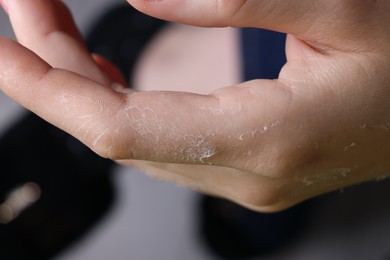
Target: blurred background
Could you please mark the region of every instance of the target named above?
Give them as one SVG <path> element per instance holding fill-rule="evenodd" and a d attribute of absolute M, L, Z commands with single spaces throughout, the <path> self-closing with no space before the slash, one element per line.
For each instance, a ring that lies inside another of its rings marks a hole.
<path fill-rule="evenodd" d="M 40 120 L 0 93 L 0 158 L 1 162 L 0 181 L 0 259 L 104 260 L 108 259 L 123 260 L 131 259 L 142 260 L 164 259 L 169 260 L 184 260 L 245 259 L 243 255 L 222 253 L 220 248 L 213 248 L 217 243 L 209 243 L 210 236 L 219 242 L 221 248 L 240 251 L 240 239 L 226 242 L 228 235 L 215 227 L 224 227 L 216 218 L 204 225 L 206 217 L 205 210 L 213 210 L 219 207 L 231 218 L 245 215 L 247 221 L 260 219 L 255 215 L 224 201 L 219 204 L 205 203 L 205 197 L 187 189 L 149 179 L 142 173 L 130 168 L 124 168 L 97 157 L 71 137 Z M 271 253 L 257 255 L 249 258 L 257 259 L 390 259 L 390 180 L 378 180 L 322 196 L 305 204 L 299 214 L 288 215 L 282 223 L 297 226 L 293 237 L 278 248 L 276 244 Z M 126 2 L 121 0 L 91 0 L 87 1 L 63 0 L 72 11 L 82 33 L 91 39 L 91 44 L 98 42 L 100 37 L 90 35 L 91 29 L 106 10 L 117 4 Z M 1 9 L 0 14 L 0 35 L 14 38 L 7 16 Z M 272 237 L 273 230 L 264 230 L 264 241 L 277 242 L 279 237 Z M 101 45 L 95 46 L 102 54 L 113 55 Z M 164 25 L 158 21 L 149 25 L 157 27 Z M 146 30 L 147 19 L 141 25 Z M 142 48 L 142 42 L 135 48 Z"/>

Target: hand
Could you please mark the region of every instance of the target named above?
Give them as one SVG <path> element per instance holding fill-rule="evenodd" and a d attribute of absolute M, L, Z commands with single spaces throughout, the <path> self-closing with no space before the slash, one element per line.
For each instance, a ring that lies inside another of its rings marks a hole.
<path fill-rule="evenodd" d="M 68 12 L 60 1 L 38 0 L 30 1 L 8 0 L 7 8 L 20 45 L 7 39 L 0 39 L 0 89 L 19 103 L 80 140 L 101 156 L 140 168 L 157 178 L 189 186 L 199 191 L 227 198 L 252 209 L 265 212 L 284 209 L 309 198 L 340 188 L 386 176 L 390 173 L 390 47 L 390 1 L 342 1 L 334 2 L 291 0 L 260 1 L 256 0 L 218 1 L 169 0 L 160 1 L 129 0 L 130 4 L 146 13 L 164 19 L 201 26 L 259 27 L 288 33 L 286 52 L 288 61 L 281 72 L 278 80 L 257 80 L 219 89 L 208 95 L 200 95 L 176 92 L 134 92 L 120 87 L 115 83 L 125 84 L 114 67 L 100 58 L 93 59 L 84 46 Z"/>

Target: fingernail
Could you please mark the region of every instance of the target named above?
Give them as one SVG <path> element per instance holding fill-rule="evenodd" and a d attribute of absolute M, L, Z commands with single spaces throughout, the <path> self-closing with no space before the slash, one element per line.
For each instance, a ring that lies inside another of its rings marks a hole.
<path fill-rule="evenodd" d="M 7 1 L 9 0 L 0 0 L 0 3 L 4 10 L 8 13 L 8 8 Z"/>

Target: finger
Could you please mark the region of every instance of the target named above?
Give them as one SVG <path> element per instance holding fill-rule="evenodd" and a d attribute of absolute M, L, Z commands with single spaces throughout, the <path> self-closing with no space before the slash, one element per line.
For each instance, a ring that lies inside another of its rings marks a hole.
<path fill-rule="evenodd" d="M 7 3 L 8 8 L 8 12 L 12 21 L 16 36 L 20 39 L 19 42 L 30 41 L 39 43 L 39 39 L 55 31 L 60 31 L 70 35 L 72 37 L 79 42 L 80 45 L 84 45 L 82 37 L 78 29 L 73 20 L 72 15 L 64 3 L 59 0 L 33 0 L 29 1 L 17 0 L 13 0 Z M 29 25 L 27 29 L 25 28 Z"/>
<path fill-rule="evenodd" d="M 0 53 L 1 89 L 18 102 L 53 124 L 68 132 L 86 144 L 100 155 L 114 159 L 138 159 L 187 164 L 211 164 L 243 167 L 251 158 L 245 158 L 245 162 L 237 158 L 246 153 L 249 145 L 253 146 L 254 139 L 258 142 L 253 153 L 263 155 L 265 161 L 270 161 L 269 156 L 273 156 L 274 144 L 273 139 L 281 134 L 277 128 L 278 122 L 288 110 L 290 95 L 289 91 L 278 85 L 276 81 L 257 81 L 241 86 L 227 88 L 210 95 L 201 95 L 173 92 L 147 92 L 135 93 L 119 89 L 110 89 L 78 75 L 61 70 L 54 70 L 37 56 L 14 42 L 3 39 L 0 43 L 1 48 Z"/>
<path fill-rule="evenodd" d="M 110 125 L 110 119 L 102 108 L 114 106 L 121 103 L 117 93 L 111 89 L 90 79 L 69 71 L 56 69 L 53 68 L 33 52 L 15 42 L 5 38 L 0 38 L 0 89 L 6 94 L 28 109 L 35 113 L 54 125 L 68 132 L 84 142 L 89 146 L 94 145 L 89 140 L 93 140 L 84 136 L 90 135 L 82 130 L 90 120 L 89 128 L 96 129 L 96 133 L 102 131 L 103 123 Z M 107 111 L 108 114 L 113 111 Z"/>
<path fill-rule="evenodd" d="M 339 1 L 286 0 L 274 0 L 270 1 L 258 0 L 199 0 L 165 0 L 161 1 L 139 0 L 127 0 L 131 5 L 143 12 L 162 19 L 199 26 L 224 27 L 228 26 L 237 27 L 255 27 L 288 33 L 310 42 L 321 42 L 330 46 L 350 43 L 356 40 L 356 36 L 361 39 L 367 39 L 367 34 L 371 32 L 365 28 L 371 23 L 373 16 L 386 15 L 382 10 L 388 10 L 383 5 L 388 5 L 388 1 Z M 345 40 L 354 35 L 353 41 Z"/>
<path fill-rule="evenodd" d="M 36 53 L 53 67 L 66 69 L 72 71 L 76 71 L 80 74 L 91 78 L 101 83 L 108 83 L 107 78 L 100 70 L 90 55 L 67 7 L 60 0 L 36 0 L 30 1 L 18 0 L 8 1 L 7 7 L 11 22 L 17 38 L 20 43 Z"/>

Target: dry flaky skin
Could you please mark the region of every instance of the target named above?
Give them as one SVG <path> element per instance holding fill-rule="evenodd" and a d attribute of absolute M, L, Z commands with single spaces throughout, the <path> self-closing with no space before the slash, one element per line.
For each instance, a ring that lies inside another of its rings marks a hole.
<path fill-rule="evenodd" d="M 4 39 L 0 39 L 0 89 L 12 98 L 48 121 L 78 138 L 98 154 L 142 169 L 157 178 L 189 186 L 200 191 L 227 198 L 257 211 L 272 211 L 284 209 L 308 198 L 333 190 L 366 181 L 384 177 L 390 173 L 390 23 L 389 19 L 390 1 L 327 1 L 277 0 L 273 1 L 171 0 L 152 1 L 140 0 L 129 0 L 130 4 L 148 14 L 172 21 L 202 26 L 260 27 L 289 33 L 286 50 L 288 62 L 283 68 L 278 80 L 256 80 L 220 89 L 208 95 L 173 92 L 135 92 L 123 89 L 114 82 L 125 84 L 114 67 L 99 57 L 93 58 L 87 51 L 69 13 L 61 2 L 56 0 L 8 0 L 7 8 L 19 43 Z"/>

